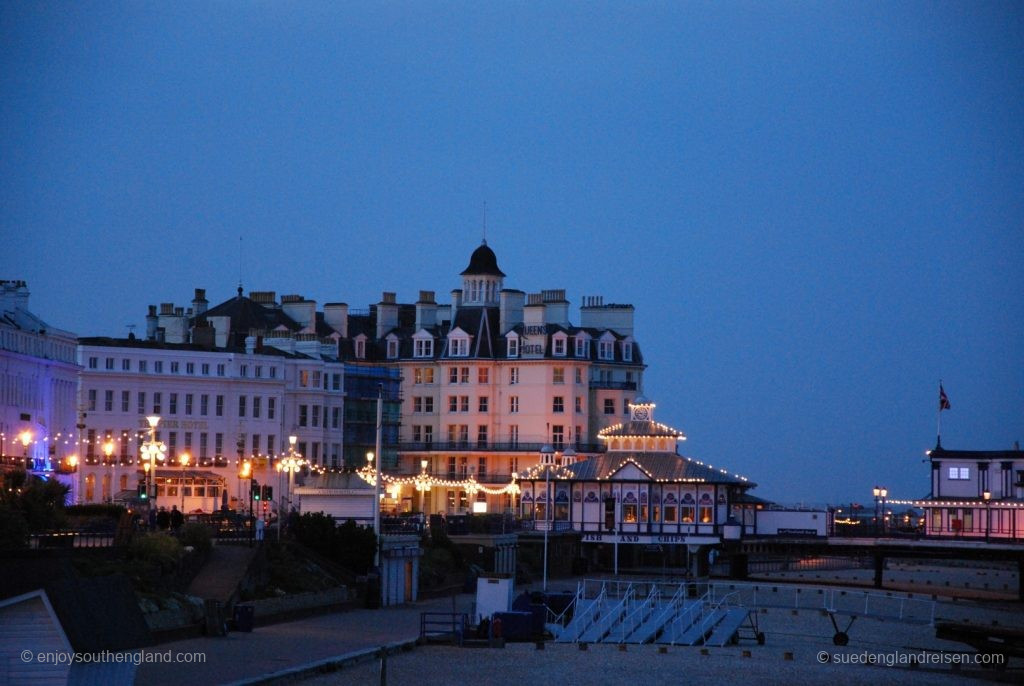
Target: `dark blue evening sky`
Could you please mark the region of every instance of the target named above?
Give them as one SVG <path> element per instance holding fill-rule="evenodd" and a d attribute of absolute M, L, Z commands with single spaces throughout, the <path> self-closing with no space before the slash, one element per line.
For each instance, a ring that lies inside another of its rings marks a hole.
<path fill-rule="evenodd" d="M 246 290 L 271 290 L 364 307 L 390 289 L 408 303 L 424 288 L 446 297 L 481 237 L 482 207 L 487 202 L 487 236 L 513 289 L 566 288 L 575 310 L 584 294 L 637 305 L 637 336 L 647 361 L 646 394 L 659 403 L 658 418 L 688 432 L 685 453 L 756 480 L 759 495 L 786 502 L 860 500 L 879 482 L 898 498 L 925 496 L 929 484 L 923 452 L 934 445 L 939 377 L 954 406 L 942 416 L 945 447 L 1001 450 L 1024 438 L 1024 13 L 1018 3 L 952 2 L 513 3 L 105 2 L 6 2 L 0 5 L 0 277 L 28 280 L 33 310 L 53 325 L 85 335 L 127 335 L 126 323 L 142 325 L 147 304 L 190 301 L 193 287 L 205 287 L 213 303 L 232 297 L 240 275 Z"/>

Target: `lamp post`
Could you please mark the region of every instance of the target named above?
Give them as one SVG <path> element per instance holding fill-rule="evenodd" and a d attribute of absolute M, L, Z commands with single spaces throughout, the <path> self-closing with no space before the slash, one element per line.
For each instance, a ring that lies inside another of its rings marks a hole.
<path fill-rule="evenodd" d="M 254 532 L 254 523 L 252 514 L 252 482 L 253 478 L 252 465 L 249 460 L 244 460 L 240 463 L 239 484 L 243 480 L 248 479 L 249 483 L 248 488 L 248 517 L 250 548 L 253 544 Z"/>
<path fill-rule="evenodd" d="M 28 455 L 28 447 L 32 440 L 32 433 L 27 430 L 20 432 L 19 439 L 23 447 L 24 468 L 29 471 L 35 471 L 34 459 L 30 466 Z"/>
<path fill-rule="evenodd" d="M 181 466 L 181 478 L 179 488 L 181 492 L 181 507 L 182 515 L 185 515 L 185 495 L 184 491 L 185 477 L 185 472 L 191 457 L 188 452 L 184 452 L 179 458 Z"/>
<path fill-rule="evenodd" d="M 883 487 L 880 490 L 882 520 L 881 518 L 882 534 L 883 536 L 887 535 L 887 523 L 886 506 L 888 493 L 887 488 Z"/>
<path fill-rule="evenodd" d="M 985 504 L 986 518 L 985 540 L 986 544 L 990 542 L 990 536 L 991 520 L 990 513 L 991 491 L 985 490 L 982 495 Z"/>
<path fill-rule="evenodd" d="M 297 440 L 297 436 L 289 435 L 289 452 L 287 456 L 279 461 L 278 466 L 282 472 L 287 472 L 288 476 L 288 501 L 290 502 L 291 494 L 294 482 L 294 475 L 302 466 L 305 462 L 301 455 L 295 451 L 295 447 Z M 281 532 L 280 534 L 285 515 L 284 509 L 285 503 L 283 496 L 281 501 L 278 524 L 278 535 L 280 540 Z"/>
<path fill-rule="evenodd" d="M 550 487 L 550 471 L 553 460 L 554 452 L 550 445 L 546 444 L 541 449 L 541 463 L 545 470 L 545 490 L 544 521 L 543 558 L 543 574 L 542 589 L 545 593 L 547 589 L 548 565 L 548 541 L 549 535 L 551 506 Z"/>
<path fill-rule="evenodd" d="M 79 459 L 77 454 L 72 454 L 66 458 L 66 462 L 69 468 L 72 472 L 73 500 L 75 504 L 80 504 L 80 498 L 79 477 L 78 463 Z"/>
<path fill-rule="evenodd" d="M 415 488 L 420 494 L 421 506 L 420 511 L 425 515 L 425 503 L 426 493 L 431 490 L 430 476 L 427 472 L 427 468 L 429 464 L 428 459 L 421 459 L 421 471 L 415 481 Z"/>
<path fill-rule="evenodd" d="M 380 527 L 380 511 L 382 468 L 382 435 L 383 383 L 379 383 L 378 388 L 378 394 L 376 410 L 375 454 L 376 458 L 374 501 L 374 532 L 376 539 L 374 562 L 374 566 L 379 574 L 380 566 L 380 556 L 382 537 Z"/>
<path fill-rule="evenodd" d="M 151 490 L 151 485 L 156 479 L 155 470 L 158 462 L 163 460 L 167 448 L 164 444 L 156 440 L 156 430 L 161 418 L 155 415 L 151 415 L 146 418 L 149 425 L 149 433 L 148 440 L 144 442 L 141 448 L 144 464 L 146 496 L 150 509 L 154 508 L 157 497 L 156 489 Z"/>
<path fill-rule="evenodd" d="M 107 465 L 112 465 L 111 461 L 114 448 L 113 442 L 108 438 L 103 445 L 102 449 L 105 456 Z M 112 470 L 110 493 L 110 502 L 113 502 L 116 491 L 117 470 L 115 466 Z"/>
<path fill-rule="evenodd" d="M 876 537 L 885 533 L 884 519 L 886 498 L 888 493 L 886 488 L 875 486 L 872 490 L 875 503 L 875 533 Z"/>
<path fill-rule="evenodd" d="M 372 506 L 372 523 L 374 534 L 379 540 L 380 522 L 380 501 L 381 497 L 380 490 L 381 485 L 379 464 L 375 464 L 375 453 L 369 450 L 366 454 L 367 468 L 373 474 L 374 484 L 374 492 Z M 379 544 L 375 550 L 374 563 L 375 568 L 379 563 Z"/>

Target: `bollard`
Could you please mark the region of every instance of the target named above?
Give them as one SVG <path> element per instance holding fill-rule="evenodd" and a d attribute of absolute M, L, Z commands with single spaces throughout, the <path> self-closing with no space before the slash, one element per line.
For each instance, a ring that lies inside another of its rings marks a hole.
<path fill-rule="evenodd" d="M 661 654 L 667 654 L 668 650 L 667 651 L 667 646 L 661 645 L 663 646 L 659 646 L 658 653 Z"/>
<path fill-rule="evenodd" d="M 784 652 L 783 657 L 784 661 L 791 661 L 794 659 L 793 654 L 792 652 Z"/>
<path fill-rule="evenodd" d="M 380 650 L 380 686 L 387 686 L 387 649 L 383 646 Z"/>
<path fill-rule="evenodd" d="M 582 651 L 587 651 L 588 649 L 588 644 L 585 642 L 580 642 L 579 645 L 579 650 Z"/>
<path fill-rule="evenodd" d="M 743 650 L 742 653 L 742 657 L 746 658 L 750 658 L 751 656 L 751 651 L 749 650 Z"/>
<path fill-rule="evenodd" d="M 711 653 L 709 653 L 709 649 L 705 648 L 701 648 L 700 653 L 703 656 L 707 656 Z"/>

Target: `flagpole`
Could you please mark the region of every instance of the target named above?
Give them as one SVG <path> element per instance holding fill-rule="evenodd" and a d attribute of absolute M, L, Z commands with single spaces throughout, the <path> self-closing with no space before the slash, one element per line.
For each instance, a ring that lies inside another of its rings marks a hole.
<path fill-rule="evenodd" d="M 940 402 L 938 403 L 937 420 L 937 446 L 941 446 L 941 419 L 942 405 L 941 401 L 942 383 L 940 378 Z"/>

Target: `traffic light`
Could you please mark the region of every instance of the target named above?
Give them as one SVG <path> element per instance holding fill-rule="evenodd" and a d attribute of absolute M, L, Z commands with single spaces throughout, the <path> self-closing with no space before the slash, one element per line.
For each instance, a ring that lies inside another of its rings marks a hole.
<path fill-rule="evenodd" d="M 261 487 L 257 482 L 253 482 L 251 486 L 251 495 L 252 499 L 257 500 L 257 501 L 261 499 Z"/>
<path fill-rule="evenodd" d="M 137 489 L 137 493 L 140 500 L 147 500 L 148 496 L 145 483 L 139 483 Z"/>
<path fill-rule="evenodd" d="M 263 491 L 262 497 L 264 501 L 273 501 L 273 491 L 272 486 L 265 485 L 262 487 Z"/>

